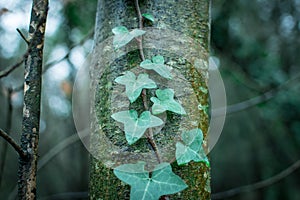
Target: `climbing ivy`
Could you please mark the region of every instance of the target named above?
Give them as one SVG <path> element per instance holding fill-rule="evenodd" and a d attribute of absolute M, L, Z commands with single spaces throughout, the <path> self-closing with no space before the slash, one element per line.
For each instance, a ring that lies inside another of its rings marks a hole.
<path fill-rule="evenodd" d="M 124 128 L 126 139 L 130 145 L 134 143 L 143 136 L 146 130 L 153 127 L 159 126 L 163 124 L 163 121 L 159 118 L 153 115 L 148 111 L 144 111 L 138 118 L 138 114 L 136 110 L 126 110 L 128 111 L 123 111 L 116 113 L 111 116 L 115 120 L 124 124 Z"/>
<path fill-rule="evenodd" d="M 181 115 L 187 115 L 186 111 L 180 103 L 174 99 L 175 94 L 174 90 L 170 88 L 158 88 L 159 84 L 152 79 L 148 73 L 135 74 L 131 71 L 127 71 L 115 79 L 115 82 L 125 86 L 125 93 L 131 103 L 135 102 L 141 95 L 145 110 L 139 116 L 137 111 L 133 109 L 118 112 L 111 115 L 114 120 L 124 125 L 125 138 L 130 146 L 144 136 L 147 138 L 155 153 L 159 163 L 151 172 L 145 170 L 145 161 L 139 161 L 135 164 L 124 164 L 119 166 L 114 169 L 114 174 L 122 181 L 131 185 L 130 200 L 157 200 L 162 196 L 176 193 L 181 191 L 188 187 L 184 181 L 178 176 L 172 172 L 171 165 L 162 161 L 154 138 L 152 128 L 163 125 L 165 122 L 156 115 L 166 112 L 172 112 Z M 152 70 L 162 77 L 168 80 L 172 79 L 171 68 L 165 64 L 165 60 L 163 56 L 159 55 L 154 56 L 150 59 L 145 59 L 142 46 L 142 37 L 146 32 L 140 27 L 130 31 L 124 26 L 118 26 L 112 29 L 114 35 L 113 42 L 114 49 L 118 49 L 123 47 L 134 39 L 139 43 L 140 53 L 142 61 L 138 66 L 144 69 Z M 203 140 L 203 135 L 201 129 L 185 130 L 181 136 L 181 141 L 176 143 L 176 153 L 175 157 L 178 165 L 182 165 L 187 164 L 191 161 L 198 162 L 203 162 L 210 165 L 202 146 Z M 152 107 L 148 107 L 147 89 L 157 89 L 155 92 L 156 96 L 150 97 L 150 102 L 153 102 Z M 137 13 L 142 17 L 152 22 L 155 22 L 153 15 L 148 13 L 143 14 Z M 141 23 L 144 20 L 139 19 Z M 138 12 L 141 9 L 137 8 Z"/>
<path fill-rule="evenodd" d="M 159 199 L 160 196 L 164 195 L 173 194 L 178 192 L 188 187 L 180 177 L 173 173 L 171 167 L 169 163 L 162 163 L 156 166 L 154 170 L 151 174 L 151 177 L 149 172 L 144 170 L 145 162 L 139 162 L 136 164 L 125 164 L 118 167 L 114 169 L 114 173 L 119 179 L 128 184 L 131 185 L 130 200 L 146 200 Z"/>

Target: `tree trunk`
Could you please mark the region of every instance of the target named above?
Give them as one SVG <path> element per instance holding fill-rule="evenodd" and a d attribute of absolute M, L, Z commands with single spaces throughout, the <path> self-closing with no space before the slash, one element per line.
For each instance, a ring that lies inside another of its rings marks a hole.
<path fill-rule="evenodd" d="M 210 168 L 204 164 L 192 162 L 185 166 L 178 166 L 170 154 L 174 155 L 174 138 L 181 134 L 182 127 L 188 129 L 195 127 L 201 127 L 206 141 L 209 121 L 207 113 L 203 110 L 199 109 L 199 105 L 208 106 L 207 84 L 208 80 L 208 54 L 210 27 L 209 22 L 209 0 L 184 0 L 180 1 L 168 0 L 161 1 L 155 0 L 144 0 L 139 2 L 142 13 L 152 13 L 155 18 L 155 22 L 144 21 L 145 26 L 150 28 L 143 37 L 146 59 L 158 54 L 165 56 L 167 65 L 172 66 L 176 79 L 168 82 L 160 81 L 160 87 L 169 86 L 174 89 L 178 99 L 182 99 L 183 107 L 187 107 L 187 111 L 191 114 L 188 121 L 174 115 L 161 116 L 166 119 L 172 119 L 170 123 L 166 123 L 159 131 L 166 133 L 164 136 L 154 135 L 159 141 L 159 147 L 165 147 L 162 152 L 164 162 L 172 162 L 173 171 L 185 181 L 189 187 L 178 194 L 169 195 L 170 199 L 210 199 Z M 135 69 L 140 60 L 136 42 L 132 41 L 129 46 L 121 50 L 114 51 L 112 45 L 112 28 L 119 26 L 125 26 L 129 29 L 138 28 L 138 17 L 134 1 L 122 0 L 113 0 L 109 1 L 99 0 L 98 5 L 95 33 L 95 44 L 91 64 L 91 86 L 94 93 L 91 98 L 92 118 L 91 126 L 93 131 L 91 137 L 91 148 L 92 154 L 90 168 L 90 199 L 129 199 L 130 187 L 116 178 L 111 167 L 116 163 L 132 162 L 145 159 L 149 155 L 145 156 L 138 153 L 147 145 L 142 144 L 128 148 L 126 142 L 122 143 L 119 133 L 121 129 L 110 116 L 116 110 L 118 106 L 129 107 L 120 94 L 125 91 L 118 88 L 114 82 L 115 78 L 128 69 Z M 115 145 L 106 145 L 111 142 Z M 164 152 L 167 148 L 169 152 Z"/>
<path fill-rule="evenodd" d="M 24 98 L 23 117 L 21 141 L 21 147 L 24 152 L 26 152 L 27 156 L 19 158 L 18 185 L 18 195 L 20 200 L 29 200 L 36 199 L 36 176 L 37 168 L 38 148 L 39 132 L 40 110 L 41 88 L 42 69 L 43 59 L 44 36 L 48 9 L 48 0 L 33 0 L 29 30 L 28 51 L 28 55 L 25 60 L 25 67 Z"/>

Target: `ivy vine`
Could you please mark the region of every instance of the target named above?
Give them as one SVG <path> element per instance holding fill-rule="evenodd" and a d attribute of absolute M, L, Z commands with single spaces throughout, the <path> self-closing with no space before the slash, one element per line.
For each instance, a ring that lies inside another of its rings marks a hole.
<path fill-rule="evenodd" d="M 174 90 L 170 88 L 159 89 L 156 82 L 152 79 L 148 73 L 136 74 L 130 71 L 127 71 L 113 81 L 117 83 L 125 86 L 125 93 L 131 103 L 135 102 L 142 95 L 144 110 L 139 116 L 137 111 L 133 109 L 118 112 L 111 115 L 114 120 L 123 124 L 124 126 L 125 137 L 129 145 L 131 145 L 138 141 L 141 137 L 145 136 L 155 153 L 159 164 L 150 172 L 145 170 L 146 162 L 139 161 L 135 164 L 126 164 L 118 166 L 114 170 L 114 174 L 122 181 L 131 186 L 130 197 L 131 200 L 156 200 L 165 195 L 174 194 L 180 192 L 188 187 L 184 181 L 172 171 L 171 165 L 162 161 L 160 153 L 155 141 L 152 128 L 163 125 L 164 121 L 156 115 L 163 113 L 167 111 L 176 113 L 180 115 L 187 115 L 186 111 L 180 103 L 174 99 Z M 114 35 L 113 42 L 114 49 L 122 48 L 130 42 L 135 39 L 138 43 L 141 60 L 139 67 L 148 70 L 153 70 L 162 77 L 166 79 L 172 79 L 171 68 L 165 64 L 165 60 L 163 56 L 157 55 L 149 59 L 145 59 L 143 49 L 142 36 L 147 32 L 143 30 L 143 20 L 156 21 L 152 14 L 148 13 L 141 14 L 138 2 L 138 0 L 134 0 L 139 20 L 139 27 L 130 31 L 124 26 L 118 26 L 112 29 Z M 175 157 L 178 165 L 187 165 L 190 161 L 199 162 L 203 162 L 210 165 L 202 146 L 203 140 L 203 135 L 201 130 L 198 128 L 191 130 L 187 130 L 181 134 L 181 142 L 176 142 L 176 153 Z M 149 108 L 147 96 L 147 89 L 156 89 L 155 93 L 156 97 L 151 97 L 152 106 Z"/>

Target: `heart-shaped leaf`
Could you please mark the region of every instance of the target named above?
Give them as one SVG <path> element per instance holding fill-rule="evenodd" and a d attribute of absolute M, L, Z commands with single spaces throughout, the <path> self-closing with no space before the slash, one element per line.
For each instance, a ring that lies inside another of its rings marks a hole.
<path fill-rule="evenodd" d="M 136 37 L 140 36 L 146 33 L 147 32 L 140 29 L 133 29 L 133 30 L 129 32 L 129 31 L 126 27 L 122 26 L 119 26 L 114 28 L 113 27 L 112 31 L 114 34 L 115 35 L 113 39 L 113 46 L 117 49 L 122 47 L 129 43 L 130 41 Z"/>
<path fill-rule="evenodd" d="M 155 116 L 151 115 L 152 114 L 148 111 L 144 111 L 138 118 L 138 114 L 137 111 L 133 110 L 126 110 L 128 111 L 123 111 L 116 113 L 114 113 L 111 117 L 117 121 L 123 123 L 124 125 L 125 136 L 127 141 L 130 145 L 134 143 L 143 136 L 143 135 L 148 128 L 159 126 L 163 124 L 163 121 L 159 118 Z"/>
<path fill-rule="evenodd" d="M 175 113 L 182 114 L 186 114 L 185 110 L 184 109 L 178 102 L 174 100 L 174 90 L 170 89 L 163 89 L 165 90 L 158 89 L 157 91 L 156 89 L 156 94 L 157 98 L 152 96 L 150 100 L 154 103 L 152 107 L 152 113 L 155 114 L 159 114 L 167 110 Z"/>
<path fill-rule="evenodd" d="M 135 75 L 135 74 L 129 71 L 127 71 L 124 75 L 116 78 L 115 81 L 118 83 L 126 86 L 126 94 L 132 104 L 140 95 L 142 90 L 142 89 L 146 88 L 147 89 L 152 89 L 157 87 L 155 82 L 151 79 L 149 78 L 148 74 L 140 74 L 137 79 Z"/>
<path fill-rule="evenodd" d="M 168 79 L 172 79 L 172 77 L 170 71 L 170 70 L 167 65 L 164 64 L 165 61 L 164 60 L 163 56 L 161 56 L 157 55 L 159 56 L 155 56 L 152 58 L 152 62 L 151 60 L 147 59 L 142 62 L 141 62 L 140 66 L 145 69 L 157 71 L 156 72 L 163 77 Z"/>
<path fill-rule="evenodd" d="M 143 17 L 151 21 L 152 22 L 156 21 L 155 20 L 152 14 L 146 13 L 145 13 L 141 15 L 143 16 Z"/>
<path fill-rule="evenodd" d="M 183 180 L 178 176 L 172 172 L 171 164 L 167 163 L 162 163 L 156 166 L 153 172 L 151 177 L 149 176 L 149 172 L 144 170 L 145 162 L 139 162 L 136 164 L 125 164 L 118 167 L 114 169 L 114 174 L 121 180 L 131 186 L 130 196 L 130 200 L 159 200 L 160 196 L 177 193 L 188 187 Z"/>
<path fill-rule="evenodd" d="M 182 133 L 182 141 L 185 143 L 177 142 L 176 145 L 176 158 L 178 165 L 186 164 L 187 163 L 193 160 L 193 161 L 198 162 L 205 162 L 209 166 L 209 162 L 207 157 L 202 147 L 203 139 L 203 134 L 201 130 L 202 129 L 195 129 Z"/>

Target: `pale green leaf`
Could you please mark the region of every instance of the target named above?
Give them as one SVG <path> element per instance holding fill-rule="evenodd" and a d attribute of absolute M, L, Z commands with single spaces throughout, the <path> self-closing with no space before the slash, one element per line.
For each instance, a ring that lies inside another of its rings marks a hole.
<path fill-rule="evenodd" d="M 156 89 L 156 94 L 157 98 L 152 96 L 150 100 L 154 103 L 152 107 L 152 113 L 155 114 L 159 114 L 167 110 L 178 114 L 186 114 L 186 113 L 183 107 L 178 102 L 174 100 L 174 90 L 170 89 L 163 89 L 165 90 L 158 89 L 157 91 Z"/>
<path fill-rule="evenodd" d="M 114 34 L 115 35 L 113 39 L 113 46 L 117 49 L 122 47 L 129 43 L 130 41 L 136 37 L 140 36 L 146 33 L 147 32 L 139 29 L 133 29 L 133 30 L 129 32 L 129 31 L 126 27 L 122 26 L 119 26 L 114 28 L 113 27 L 112 31 Z"/>
<path fill-rule="evenodd" d="M 155 116 L 151 115 L 152 114 L 148 111 L 144 111 L 138 118 L 138 114 L 137 111 L 133 110 L 126 110 L 128 111 L 123 111 L 116 113 L 114 113 L 111 117 L 117 121 L 123 123 L 124 125 L 125 136 L 127 141 L 130 145 L 134 143 L 143 136 L 143 135 L 148 128 L 159 126 L 163 124 L 163 121 L 159 118 Z"/>
<path fill-rule="evenodd" d="M 189 131 L 185 132 L 182 133 L 182 139 L 183 143 L 179 142 L 176 143 L 176 158 L 178 165 L 186 164 L 193 160 L 193 161 L 198 162 L 205 162 L 209 166 L 209 162 L 207 157 L 202 147 L 203 139 L 203 134 L 201 130 L 202 129 L 194 129 Z"/>
<path fill-rule="evenodd" d="M 130 185 L 131 187 L 130 196 L 130 200 L 158 200 L 161 196 L 166 195 L 173 194 L 183 190 L 188 187 L 183 180 L 178 176 L 172 172 L 171 164 L 167 163 L 162 163 L 156 166 L 153 172 L 151 177 L 149 176 L 149 172 L 144 170 L 145 162 L 139 162 L 136 164 L 125 164 L 118 167 L 114 169 L 114 174 L 122 181 Z"/>
<path fill-rule="evenodd" d="M 142 91 L 142 89 L 146 88 L 147 89 L 152 89 L 157 87 L 155 82 L 151 79 L 149 78 L 148 74 L 141 74 L 136 78 L 135 74 L 129 71 L 127 71 L 124 75 L 116 78 L 115 81 L 120 84 L 125 85 L 126 89 L 126 94 L 132 104 L 138 97 L 139 97 Z"/>
<path fill-rule="evenodd" d="M 172 78 L 169 67 L 168 66 L 164 64 L 164 60 L 163 56 L 154 56 L 152 59 L 152 61 L 148 59 L 147 59 L 142 62 L 141 62 L 140 66 L 145 69 L 157 71 L 156 72 L 163 77 L 168 79 L 172 79 Z"/>
<path fill-rule="evenodd" d="M 129 30 L 124 26 L 119 26 L 114 28 L 113 27 L 112 31 L 115 35 L 126 34 L 124 33 L 129 33 Z"/>
<path fill-rule="evenodd" d="M 153 15 L 148 13 L 146 13 L 142 14 L 143 17 L 153 22 L 155 21 L 155 20 Z"/>

